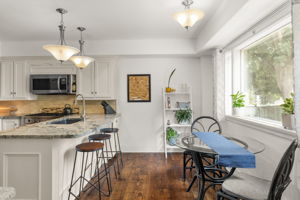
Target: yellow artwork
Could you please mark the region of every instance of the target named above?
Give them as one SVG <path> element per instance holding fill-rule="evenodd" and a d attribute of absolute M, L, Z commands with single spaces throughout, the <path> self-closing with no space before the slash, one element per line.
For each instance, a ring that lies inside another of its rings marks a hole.
<path fill-rule="evenodd" d="M 129 74 L 127 78 L 128 86 L 128 102 L 150 102 L 151 100 L 151 78 L 150 74 Z"/>

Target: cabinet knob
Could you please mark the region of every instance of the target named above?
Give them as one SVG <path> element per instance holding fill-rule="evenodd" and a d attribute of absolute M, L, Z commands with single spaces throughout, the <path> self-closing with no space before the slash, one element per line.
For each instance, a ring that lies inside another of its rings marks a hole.
<path fill-rule="evenodd" d="M 97 92 L 93 92 L 96 94 L 97 94 Z"/>

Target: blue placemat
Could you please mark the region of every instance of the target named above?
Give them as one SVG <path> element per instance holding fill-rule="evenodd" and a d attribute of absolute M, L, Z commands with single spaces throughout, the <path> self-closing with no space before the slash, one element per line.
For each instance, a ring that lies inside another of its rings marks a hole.
<path fill-rule="evenodd" d="M 194 136 L 195 135 L 202 141 L 211 148 L 217 153 L 218 153 L 218 161 L 217 161 L 219 165 L 227 167 L 248 168 L 254 168 L 256 167 L 255 156 L 254 154 L 243 148 L 237 144 L 229 140 L 223 136 L 219 134 L 211 132 L 193 132 Z"/>

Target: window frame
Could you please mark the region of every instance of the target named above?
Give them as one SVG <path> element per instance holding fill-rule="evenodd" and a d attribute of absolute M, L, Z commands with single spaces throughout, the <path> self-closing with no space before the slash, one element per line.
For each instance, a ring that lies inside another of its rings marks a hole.
<path fill-rule="evenodd" d="M 242 52 L 241 50 L 260 40 L 287 25 L 292 23 L 291 17 L 290 13 L 285 15 L 276 21 L 272 20 L 266 20 L 270 23 L 266 23 L 263 28 L 257 31 L 259 28 L 251 30 L 251 34 L 249 34 L 249 31 L 244 34 L 238 38 L 238 42 L 235 42 L 235 44 L 231 44 L 229 48 L 225 48 L 224 55 L 225 59 L 225 72 L 226 70 L 225 77 L 225 96 L 226 94 L 225 101 L 225 116 L 230 116 L 232 120 L 232 118 L 240 118 L 246 120 L 260 122 L 258 123 L 270 124 L 278 126 L 282 126 L 281 122 L 279 121 L 272 120 L 265 118 L 254 117 L 238 116 L 233 115 L 232 101 L 231 100 L 230 95 L 237 92 L 237 91 L 241 91 L 245 87 L 243 81 L 242 82 L 244 76 L 242 68 L 242 63 L 243 61 L 242 56 Z M 231 60 L 229 62 L 227 57 L 230 53 Z"/>

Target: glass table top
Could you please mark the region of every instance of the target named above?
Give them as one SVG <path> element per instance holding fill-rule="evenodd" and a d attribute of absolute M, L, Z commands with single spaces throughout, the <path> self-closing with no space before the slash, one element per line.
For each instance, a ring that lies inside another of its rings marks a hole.
<path fill-rule="evenodd" d="M 183 149 L 188 150 L 194 151 L 202 153 L 217 154 L 214 150 L 213 150 L 197 137 L 195 136 L 179 136 L 175 141 L 175 145 Z M 232 141 L 251 152 L 255 154 L 262 153 L 265 149 L 265 145 L 257 140 L 247 137 L 236 138 L 230 137 L 225 137 L 228 139 Z"/>

